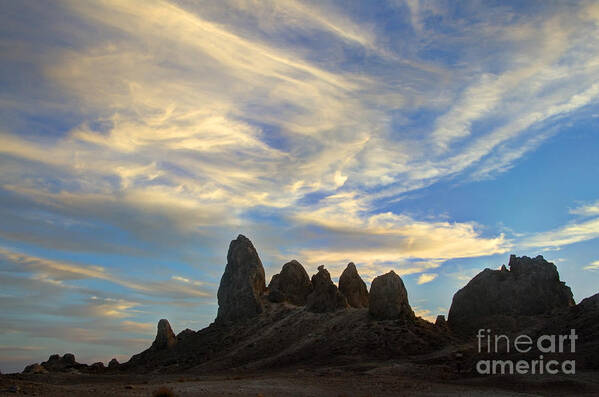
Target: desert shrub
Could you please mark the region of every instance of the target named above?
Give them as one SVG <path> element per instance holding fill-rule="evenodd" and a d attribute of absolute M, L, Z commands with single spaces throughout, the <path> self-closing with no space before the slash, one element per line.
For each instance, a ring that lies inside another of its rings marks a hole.
<path fill-rule="evenodd" d="M 154 397 L 175 397 L 175 393 L 169 388 L 165 386 L 163 386 L 154 391 L 152 395 Z"/>

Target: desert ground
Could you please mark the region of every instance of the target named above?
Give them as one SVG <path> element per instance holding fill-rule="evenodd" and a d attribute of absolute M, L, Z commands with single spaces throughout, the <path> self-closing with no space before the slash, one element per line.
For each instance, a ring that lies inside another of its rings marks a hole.
<path fill-rule="evenodd" d="M 20 395 L 57 397 L 68 396 L 152 396 L 158 389 L 165 388 L 171 391 L 173 396 L 215 396 L 262 397 L 279 396 L 318 397 L 418 396 L 530 396 L 599 395 L 599 373 L 595 371 L 578 373 L 574 376 L 563 375 L 541 376 L 530 375 L 522 376 L 473 376 L 469 374 L 458 374 L 446 368 L 415 367 L 411 364 L 397 362 L 384 364 L 368 365 L 358 368 L 287 369 L 283 371 L 207 375 L 179 374 L 111 375 L 57 373 L 31 375 L 19 374 L 4 375 L 0 377 L 0 396 Z"/>

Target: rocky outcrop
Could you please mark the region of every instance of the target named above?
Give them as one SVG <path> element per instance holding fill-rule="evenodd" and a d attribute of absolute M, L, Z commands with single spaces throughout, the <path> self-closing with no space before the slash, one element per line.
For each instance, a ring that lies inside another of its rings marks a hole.
<path fill-rule="evenodd" d="M 116 358 L 112 358 L 109 362 L 108 364 L 108 368 L 110 369 L 114 369 L 118 367 L 119 367 L 120 364 Z"/>
<path fill-rule="evenodd" d="M 37 363 L 26 366 L 23 371 L 24 374 L 47 374 L 48 370 L 43 366 Z"/>
<path fill-rule="evenodd" d="M 177 338 L 172 330 L 169 322 L 165 319 L 161 319 L 158 323 L 157 330 L 157 334 L 151 348 L 156 350 L 169 349 L 175 346 L 177 342 Z"/>
<path fill-rule="evenodd" d="M 260 296 L 266 291 L 265 278 L 263 266 L 257 252 L 250 240 L 242 235 L 240 235 L 230 243 L 225 271 L 221 279 L 217 295 L 219 307 L 216 322 L 237 322 L 257 316 L 264 311 Z"/>
<path fill-rule="evenodd" d="M 99 372 L 104 370 L 105 368 L 105 366 L 103 362 L 96 362 L 92 364 L 91 364 L 89 368 L 92 372 Z"/>
<path fill-rule="evenodd" d="M 268 287 L 268 296 L 270 301 L 275 302 L 281 302 L 286 301 L 292 304 L 299 306 L 305 305 L 308 297 L 312 291 L 312 285 L 309 277 L 303 266 L 294 259 L 284 265 L 280 273 L 273 276 Z"/>
<path fill-rule="evenodd" d="M 447 327 L 447 324 L 446 319 L 444 315 L 438 315 L 436 319 L 435 324 L 438 327 Z"/>
<path fill-rule="evenodd" d="M 573 306 L 574 302 L 571 290 L 560 279 L 556 266 L 552 263 L 548 262 L 541 256 L 533 258 L 510 255 L 509 270 L 504 266 L 499 270 L 485 269 L 454 295 L 448 318 L 448 324 L 453 331 L 470 332 L 480 328 L 496 328 L 503 323 L 507 327 L 519 327 L 514 321 L 520 316 L 528 316 L 549 313 L 556 309 Z"/>
<path fill-rule="evenodd" d="M 62 360 L 65 364 L 69 365 L 73 365 L 77 364 L 75 358 L 74 354 L 70 353 L 67 353 L 63 355 Z"/>
<path fill-rule="evenodd" d="M 365 282 L 361 278 L 353 262 L 350 262 L 341 275 L 339 281 L 339 290 L 345 297 L 350 306 L 356 308 L 361 308 L 368 307 L 369 303 L 368 292 Z"/>
<path fill-rule="evenodd" d="M 317 274 L 313 275 L 311 280 L 313 291 L 307 298 L 306 309 L 309 311 L 318 313 L 331 312 L 341 309 L 347 308 L 348 304 L 346 299 L 339 291 L 336 285 L 332 281 L 329 273 L 323 266 L 319 266 Z"/>
<path fill-rule="evenodd" d="M 24 372 L 31 373 L 45 373 L 44 370 L 48 372 L 63 372 L 68 371 L 74 369 L 80 369 L 88 366 L 84 364 L 77 363 L 74 355 L 70 353 L 65 353 L 62 357 L 58 354 L 54 354 L 49 356 L 48 360 L 39 364 L 34 364 L 30 365 L 25 368 Z"/>
<path fill-rule="evenodd" d="M 179 333 L 176 337 L 178 342 L 189 338 L 195 335 L 196 333 L 196 332 L 188 328 Z"/>
<path fill-rule="evenodd" d="M 401 317 L 406 318 L 413 318 L 414 314 L 409 304 L 407 292 L 402 280 L 393 270 L 383 275 L 374 278 L 371 284 L 369 300 L 369 312 L 375 319 L 384 320 L 397 319 Z"/>

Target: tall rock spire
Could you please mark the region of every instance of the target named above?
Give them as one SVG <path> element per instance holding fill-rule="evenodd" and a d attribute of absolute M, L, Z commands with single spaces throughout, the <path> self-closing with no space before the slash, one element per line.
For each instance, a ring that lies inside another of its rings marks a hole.
<path fill-rule="evenodd" d="M 153 349 L 160 350 L 174 347 L 177 343 L 177 339 L 171 327 L 169 322 L 165 319 L 161 319 L 158 323 L 157 330 L 157 334 L 155 340 L 152 345 Z"/>
<path fill-rule="evenodd" d="M 365 283 L 360 276 L 353 262 L 350 262 L 339 278 L 339 290 L 346 298 L 350 306 L 356 308 L 367 308 L 369 303 L 368 291 Z"/>
<path fill-rule="evenodd" d="M 264 269 L 258 254 L 251 241 L 243 235 L 240 235 L 230 243 L 225 271 L 221 279 L 217 295 L 219 307 L 216 322 L 223 322 L 231 321 L 235 322 L 258 316 L 263 310 L 261 296 L 266 290 Z"/>

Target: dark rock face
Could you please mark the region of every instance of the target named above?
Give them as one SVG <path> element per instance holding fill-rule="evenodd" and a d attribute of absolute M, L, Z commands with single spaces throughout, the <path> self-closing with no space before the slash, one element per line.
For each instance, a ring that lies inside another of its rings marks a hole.
<path fill-rule="evenodd" d="M 269 301 L 276 303 L 280 303 L 285 301 L 286 297 L 284 293 L 280 290 L 280 274 L 276 274 L 272 276 L 272 277 L 267 289 L 268 289 L 268 297 Z"/>
<path fill-rule="evenodd" d="M 582 300 L 577 306 L 582 309 L 585 310 L 595 310 L 599 311 L 599 293 L 589 297 L 588 297 Z"/>
<path fill-rule="evenodd" d="M 507 317 L 511 320 L 517 316 L 528 316 L 549 313 L 556 309 L 574 306 L 572 291 L 560 279 L 556 266 L 552 263 L 548 262 L 540 255 L 535 258 L 511 256 L 509 263 L 510 271 L 504 266 L 499 270 L 486 269 L 473 278 L 468 284 L 454 295 L 448 318 L 448 324 L 452 330 L 470 332 L 479 328 L 488 328 L 495 325 L 500 317 Z"/>
<path fill-rule="evenodd" d="M 312 291 L 312 285 L 309 277 L 303 266 L 294 259 L 284 265 L 280 273 L 273 276 L 268 287 L 269 293 L 269 300 L 273 302 L 281 302 L 286 301 L 292 304 L 299 306 L 305 305 L 308 297 Z"/>
<path fill-rule="evenodd" d="M 266 288 L 264 271 L 263 266 L 257 252 L 250 240 L 240 234 L 236 239 L 231 242 L 227 256 L 227 264 L 219 286 L 217 295 L 219 307 L 216 322 L 235 322 L 245 320 L 257 316 L 264 310 L 260 299 Z"/>
<path fill-rule="evenodd" d="M 369 312 L 375 318 L 381 320 L 397 319 L 401 317 L 409 318 L 413 318 L 414 314 L 409 304 L 407 292 L 401 278 L 395 272 L 391 271 L 383 275 L 377 277 L 372 281 L 369 299 Z"/>
<path fill-rule="evenodd" d="M 368 292 L 365 282 L 361 279 L 353 262 L 350 262 L 340 277 L 339 282 L 339 290 L 345 297 L 351 307 L 360 308 L 368 307 L 369 303 Z"/>
<path fill-rule="evenodd" d="M 120 365 L 117 359 L 116 358 L 112 358 L 108 364 L 108 368 L 112 369 L 116 368 Z"/>
<path fill-rule="evenodd" d="M 347 308 L 348 304 L 346 299 L 339 291 L 331 279 L 330 274 L 323 266 L 319 266 L 317 274 L 313 275 L 311 280 L 313 291 L 307 298 L 306 309 L 309 311 L 318 313 L 331 312 L 341 309 Z"/>
<path fill-rule="evenodd" d="M 177 342 L 177 338 L 172 330 L 169 322 L 165 319 L 161 319 L 158 323 L 157 330 L 157 334 L 155 339 L 152 345 L 152 348 L 158 350 L 171 348 L 175 346 Z"/>

